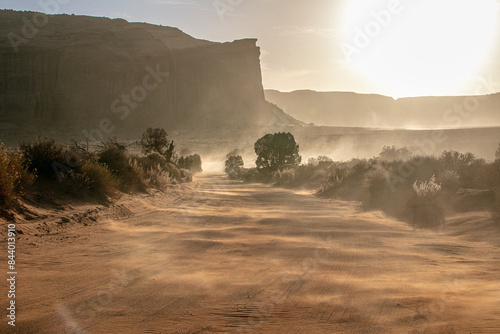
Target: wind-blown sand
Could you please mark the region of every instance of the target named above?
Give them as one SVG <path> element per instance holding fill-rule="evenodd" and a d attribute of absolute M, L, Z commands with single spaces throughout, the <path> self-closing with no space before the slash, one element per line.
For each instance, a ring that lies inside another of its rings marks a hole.
<path fill-rule="evenodd" d="M 500 333 L 500 222 L 488 213 L 471 213 L 449 218 L 440 231 L 416 230 L 379 212 L 361 212 L 351 203 L 322 200 L 306 194 L 259 184 L 246 184 L 227 180 L 223 175 L 203 174 L 192 184 L 164 195 L 127 197 L 120 203 L 133 213 L 127 216 L 103 215 L 92 225 L 75 224 L 37 236 L 26 232 L 18 242 L 18 316 L 16 329 L 9 328 L 5 315 L 0 327 L 0 332 L 37 333 Z"/>

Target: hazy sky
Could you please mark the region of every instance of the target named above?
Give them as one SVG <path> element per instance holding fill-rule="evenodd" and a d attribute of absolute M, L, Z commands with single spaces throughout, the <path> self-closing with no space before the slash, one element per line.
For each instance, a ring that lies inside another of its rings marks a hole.
<path fill-rule="evenodd" d="M 45 11 L 40 4 L 59 1 L 59 13 L 65 13 L 124 18 L 132 22 L 145 22 L 177 27 L 196 38 L 222 42 L 245 38 L 257 38 L 262 52 L 261 60 L 264 87 L 286 91 L 301 89 L 311 89 L 323 91 L 349 91 L 384 94 L 396 97 L 422 95 L 451 95 L 485 93 L 484 84 L 485 80 L 496 91 L 500 91 L 500 24 L 500 0 L 232 0 L 111 0 L 91 1 L 69 0 L 0 0 L 0 7 L 19 10 Z"/>

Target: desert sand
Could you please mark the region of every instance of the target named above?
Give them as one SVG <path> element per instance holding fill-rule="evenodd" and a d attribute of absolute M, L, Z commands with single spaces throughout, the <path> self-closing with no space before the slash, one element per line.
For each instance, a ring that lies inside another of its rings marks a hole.
<path fill-rule="evenodd" d="M 76 214 L 67 209 L 17 226 L 24 232 L 18 241 L 18 316 L 15 329 L 8 326 L 5 317 L 0 326 L 1 333 L 348 333 L 500 333 L 500 224 L 498 218 L 484 212 L 468 213 L 449 217 L 439 231 L 417 230 L 378 211 L 364 212 L 354 203 L 320 199 L 305 191 L 295 191 L 259 184 L 248 184 L 228 180 L 218 173 L 205 173 L 196 177 L 194 182 L 151 196 L 126 196 L 112 207 L 96 213 Z"/>

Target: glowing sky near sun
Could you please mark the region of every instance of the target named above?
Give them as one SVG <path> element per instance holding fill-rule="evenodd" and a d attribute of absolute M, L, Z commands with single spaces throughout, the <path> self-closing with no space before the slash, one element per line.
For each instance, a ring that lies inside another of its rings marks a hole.
<path fill-rule="evenodd" d="M 307 89 L 326 91 L 353 91 L 363 93 L 374 93 L 395 96 L 476 94 L 479 81 L 488 80 L 495 91 L 500 91 L 500 25 L 500 0 L 313 0 L 309 1 L 289 0 L 117 0 L 97 1 L 61 0 L 60 12 L 97 16 L 120 17 L 132 22 L 145 22 L 177 27 L 196 38 L 222 42 L 249 37 L 257 39 L 262 52 L 261 59 L 264 87 L 284 91 Z M 38 0 L 0 0 L 0 8 L 23 10 L 44 11 Z M 59 0 L 41 0 L 46 3 Z"/>

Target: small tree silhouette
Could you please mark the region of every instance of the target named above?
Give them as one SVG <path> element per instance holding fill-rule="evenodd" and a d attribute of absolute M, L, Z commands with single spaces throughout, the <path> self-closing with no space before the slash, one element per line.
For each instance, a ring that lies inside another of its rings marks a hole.
<path fill-rule="evenodd" d="M 165 157 L 168 163 L 170 162 L 173 154 L 174 147 L 174 142 L 168 140 L 168 136 L 165 130 L 161 128 L 148 128 L 144 134 L 143 132 L 142 138 L 140 142 L 141 147 L 144 154 L 157 153 Z"/>
<path fill-rule="evenodd" d="M 301 157 L 299 154 L 299 146 L 295 141 L 294 136 L 290 133 L 279 132 L 281 133 L 267 134 L 261 138 L 255 143 L 254 148 L 257 155 L 256 165 L 259 171 L 265 171 L 272 172 L 277 170 L 281 170 L 286 167 L 291 167 L 299 165 L 301 161 Z"/>
<path fill-rule="evenodd" d="M 225 170 L 226 174 L 228 174 L 229 178 L 234 179 L 238 178 L 240 176 L 244 166 L 244 162 L 241 156 L 239 155 L 233 155 L 228 157 L 228 158 L 225 162 Z"/>
<path fill-rule="evenodd" d="M 202 165 L 201 158 L 199 154 L 192 154 L 194 155 L 185 156 L 181 156 L 178 161 L 177 163 L 180 168 L 186 169 L 192 172 L 197 173 L 202 172 Z"/>

